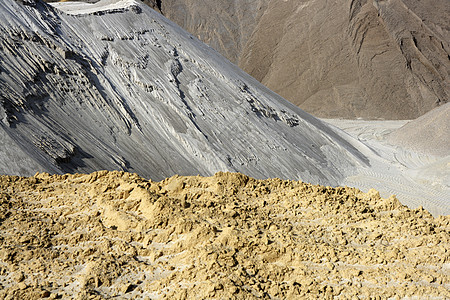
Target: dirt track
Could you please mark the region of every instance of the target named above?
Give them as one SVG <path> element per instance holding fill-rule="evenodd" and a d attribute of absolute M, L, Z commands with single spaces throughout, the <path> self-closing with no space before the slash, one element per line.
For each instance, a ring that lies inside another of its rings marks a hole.
<path fill-rule="evenodd" d="M 147 298 L 193 299 L 197 298 L 236 299 L 267 298 L 280 299 L 317 298 L 324 299 L 339 295 L 339 299 L 373 296 L 380 298 L 394 297 L 431 296 L 440 299 L 450 298 L 450 216 L 434 218 L 424 209 L 409 210 L 393 197 L 382 200 L 374 189 L 366 194 L 351 188 L 332 188 L 276 179 L 256 180 L 240 174 L 219 173 L 212 177 L 173 177 L 160 182 L 150 182 L 130 173 L 101 171 L 87 175 L 55 175 L 41 174 L 28 178 L 0 176 L 0 299 L 37 299 L 43 297 L 69 299 L 116 299 Z"/>

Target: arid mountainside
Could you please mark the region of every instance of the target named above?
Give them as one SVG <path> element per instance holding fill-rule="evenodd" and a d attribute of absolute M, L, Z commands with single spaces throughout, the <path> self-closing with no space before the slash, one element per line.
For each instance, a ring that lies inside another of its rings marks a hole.
<path fill-rule="evenodd" d="M 277 179 L 258 180 L 236 173 L 218 173 L 212 177 L 172 177 L 159 182 L 147 181 L 134 174 L 102 171 L 86 175 L 58 175 L 38 174 L 29 178 L 0 176 L 0 298 L 5 299 L 38 299 L 42 298 L 81 299 L 324 299 L 378 298 L 449 299 L 450 216 L 435 218 L 421 208 L 411 210 L 401 205 L 394 196 L 383 200 L 374 189 L 367 194 L 351 188 L 333 188 Z"/>
<path fill-rule="evenodd" d="M 448 101 L 450 94 L 449 72 L 450 68 L 450 2 L 446 0 L 427 1 L 409 0 L 376 1 L 350 0 L 342 2 L 318 1 L 283 1 L 273 0 L 223 1 L 161 0 L 162 13 L 216 49 L 275 92 L 314 115 L 322 117 L 405 119 L 417 118 L 433 108 Z"/>
<path fill-rule="evenodd" d="M 180 1 L 172 0 L 162 0 L 160 5 L 162 13 L 168 18 L 175 22 L 218 51 L 234 63 L 238 64 L 244 52 L 247 43 L 256 28 L 261 17 L 267 9 L 268 0 L 240 0 L 220 1 L 216 0 L 210 1 L 198 1 L 184 0 Z"/>

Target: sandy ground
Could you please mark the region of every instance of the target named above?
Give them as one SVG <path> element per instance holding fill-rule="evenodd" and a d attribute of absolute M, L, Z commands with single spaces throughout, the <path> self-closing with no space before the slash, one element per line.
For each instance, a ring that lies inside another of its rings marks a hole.
<path fill-rule="evenodd" d="M 323 119 L 328 123 L 335 126 L 368 146 L 369 150 L 376 154 L 383 163 L 378 166 L 374 164 L 371 169 L 347 178 L 343 185 L 354 186 L 366 191 L 372 188 L 380 189 L 380 194 L 385 197 L 395 194 L 403 204 L 407 205 L 411 208 L 424 207 L 435 215 L 450 215 L 450 156 L 438 156 L 425 151 L 416 151 L 389 142 L 390 135 L 410 122 L 406 120 L 396 121 L 390 121 L 382 120 L 378 121 Z"/>
<path fill-rule="evenodd" d="M 256 180 L 237 173 L 219 173 L 212 177 L 174 177 L 158 182 L 147 181 L 134 174 L 102 171 L 86 175 L 59 175 L 37 174 L 31 178 L 0 176 L 0 299 L 35 299 L 44 298 L 77 299 L 300 299 L 355 299 L 412 298 L 448 299 L 450 284 L 450 216 L 435 218 L 423 209 L 410 210 L 393 197 L 382 199 L 374 189 L 367 194 L 351 188 L 331 188 L 278 179 Z"/>

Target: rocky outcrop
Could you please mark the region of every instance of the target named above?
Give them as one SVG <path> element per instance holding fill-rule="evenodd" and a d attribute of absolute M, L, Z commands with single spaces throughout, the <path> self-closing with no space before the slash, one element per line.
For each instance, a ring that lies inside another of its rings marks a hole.
<path fill-rule="evenodd" d="M 239 5 L 234 1 L 210 1 L 206 4 L 188 0 L 163 0 L 162 7 L 164 14 L 212 46 L 268 87 L 307 111 L 321 117 L 408 119 L 415 118 L 448 101 L 450 94 L 449 76 L 450 62 L 449 27 L 450 3 L 445 0 L 423 2 L 415 0 L 372 1 L 356 0 L 337 3 L 324 1 L 239 1 Z"/>

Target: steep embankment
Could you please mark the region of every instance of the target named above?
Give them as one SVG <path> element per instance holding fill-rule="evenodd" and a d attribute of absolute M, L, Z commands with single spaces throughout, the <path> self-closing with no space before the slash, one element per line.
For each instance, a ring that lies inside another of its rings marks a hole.
<path fill-rule="evenodd" d="M 159 179 L 176 174 L 193 175 L 211 175 L 218 171 L 239 171 L 259 178 L 278 177 L 304 180 L 309 182 L 336 185 L 359 166 L 367 166 L 370 160 L 325 124 L 292 105 L 260 84 L 214 51 L 153 10 L 133 0 L 104 0 L 95 4 L 63 3 L 53 4 L 72 15 L 65 14 L 41 2 L 28 1 L 26 6 L 11 0 L 0 2 L 0 128 L 3 132 L 0 142 L 8 146 L 0 150 L 0 173 L 9 174 L 19 169 L 22 175 L 43 171 L 60 173 L 67 172 L 89 172 L 101 169 L 132 171 L 153 179 Z M 31 158 L 32 164 L 21 160 L 25 157 Z"/>
<path fill-rule="evenodd" d="M 1 223 L 0 228 L 0 298 L 35 299 L 41 297 L 61 297 L 65 299 L 106 299 L 113 297 L 124 299 L 166 296 L 171 299 L 213 298 L 244 299 L 268 298 L 273 299 L 323 298 L 380 297 L 410 297 L 444 299 L 449 297 L 450 217 L 434 218 L 424 209 L 409 210 L 393 197 L 382 200 L 374 189 L 366 194 L 351 188 L 332 188 L 279 179 L 257 180 L 239 174 L 219 173 L 212 177 L 173 177 L 160 182 L 147 181 L 135 175 L 121 172 L 99 172 L 88 175 L 55 175 L 41 174 L 28 178 L 0 176 Z"/>
<path fill-rule="evenodd" d="M 450 2 L 446 0 L 430 1 L 407 0 L 381 1 L 349 0 L 344 2 L 314 1 L 282 1 L 272 0 L 250 1 L 210 1 L 206 4 L 190 0 L 163 0 L 161 6 L 164 14 L 215 48 L 268 87 L 312 114 L 323 117 L 406 119 L 416 118 L 440 104 L 447 102 L 450 97 L 449 61 L 450 47 Z"/>

